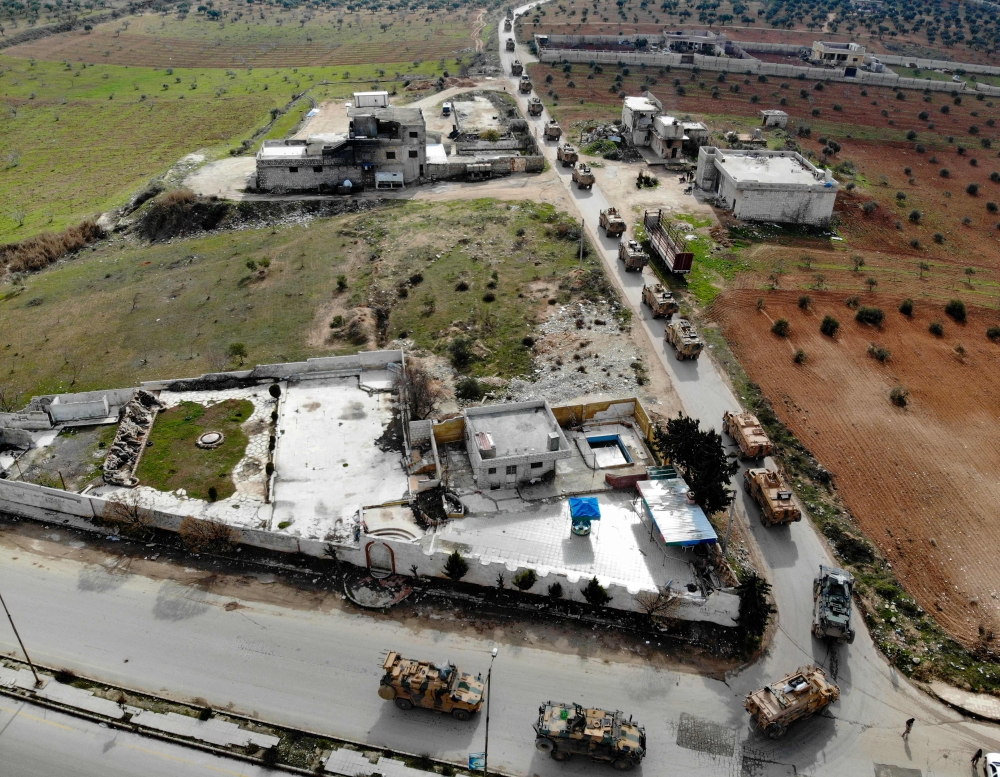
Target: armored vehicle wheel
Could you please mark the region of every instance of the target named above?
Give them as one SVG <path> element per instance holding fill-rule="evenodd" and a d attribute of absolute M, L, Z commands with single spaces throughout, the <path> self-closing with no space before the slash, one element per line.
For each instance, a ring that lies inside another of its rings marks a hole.
<path fill-rule="evenodd" d="M 382 699 L 387 700 L 392 700 L 396 697 L 395 690 L 391 686 L 385 685 L 380 685 L 378 692 L 378 694 Z"/>
<path fill-rule="evenodd" d="M 743 488 L 746 493 L 749 494 L 751 493 L 750 488 L 749 482 L 744 478 L 743 481 Z"/>
<path fill-rule="evenodd" d="M 615 770 L 623 772 L 632 770 L 635 766 L 635 762 L 629 759 L 619 758 L 612 762 L 612 766 Z"/>
<path fill-rule="evenodd" d="M 451 714 L 456 720 L 463 721 L 467 721 L 470 719 L 471 715 L 469 711 L 465 709 L 461 708 L 454 708 Z"/>
<path fill-rule="evenodd" d="M 849 644 L 853 643 L 856 633 L 854 630 L 850 630 L 847 635 L 846 642 Z"/>
<path fill-rule="evenodd" d="M 409 699 L 401 698 L 396 698 L 395 701 L 396 706 L 401 710 L 408 711 L 412 709 L 414 705 Z"/>
<path fill-rule="evenodd" d="M 771 739 L 779 739 L 786 731 L 786 727 L 780 723 L 774 722 L 765 727 L 765 734 Z"/>
<path fill-rule="evenodd" d="M 570 752 L 559 750 L 553 750 L 550 757 L 558 762 L 565 762 L 570 760 L 572 754 Z"/>
<path fill-rule="evenodd" d="M 542 752 L 553 752 L 555 748 L 554 742 L 550 739 L 546 737 L 537 737 L 535 744 L 536 749 Z"/>

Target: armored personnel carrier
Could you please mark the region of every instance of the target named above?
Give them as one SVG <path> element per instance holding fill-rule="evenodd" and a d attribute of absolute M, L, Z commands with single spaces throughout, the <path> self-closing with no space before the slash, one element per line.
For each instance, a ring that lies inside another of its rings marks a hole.
<path fill-rule="evenodd" d="M 544 129 L 544 136 L 546 140 L 559 140 L 562 134 L 562 130 L 558 122 L 551 118 L 547 123 Z"/>
<path fill-rule="evenodd" d="M 579 163 L 574 169 L 572 175 L 572 179 L 576 184 L 579 189 L 591 189 L 595 182 L 595 177 L 590 168 L 586 163 Z"/>
<path fill-rule="evenodd" d="M 543 110 L 543 105 L 539 97 L 531 97 L 528 102 L 528 114 L 532 116 L 537 116 L 542 114 Z"/>
<path fill-rule="evenodd" d="M 790 488 L 775 470 L 764 468 L 747 468 L 744 473 L 744 487 L 761 508 L 761 522 L 766 526 L 789 523 L 801 520 L 801 512 L 794 502 Z"/>
<path fill-rule="evenodd" d="M 626 720 L 623 713 L 583 707 L 579 704 L 548 701 L 539 707 L 538 719 L 534 726 L 536 733 L 535 747 L 542 752 L 548 752 L 555 761 L 567 761 L 575 754 L 587 755 L 594 760 L 609 762 L 617 771 L 629 771 L 642 761 L 646 750 L 645 728 L 632 721 L 631 716 Z"/>
<path fill-rule="evenodd" d="M 557 150 L 557 159 L 561 162 L 563 167 L 570 167 L 574 165 L 578 159 L 578 154 L 575 148 L 571 144 L 565 143 L 560 146 Z"/>
<path fill-rule="evenodd" d="M 845 570 L 820 565 L 820 574 L 815 578 L 813 587 L 814 605 L 812 632 L 817 639 L 831 638 L 841 642 L 852 643 L 856 632 L 851 628 L 852 596 L 854 581 L 853 576 Z"/>
<path fill-rule="evenodd" d="M 803 666 L 793 673 L 764 688 L 752 692 L 746 697 L 745 707 L 755 722 L 769 738 L 776 739 L 782 736 L 792 722 L 812 716 L 839 699 L 840 693 L 838 686 L 828 681 L 823 669 L 812 666 Z"/>
<path fill-rule="evenodd" d="M 515 51 L 515 40 L 512 38 L 507 38 L 505 45 L 506 51 L 511 52 Z"/>
<path fill-rule="evenodd" d="M 523 73 L 523 66 L 518 59 L 514 59 L 511 65 L 511 72 L 512 76 L 521 76 Z"/>
<path fill-rule="evenodd" d="M 664 340 L 673 346 L 678 360 L 697 359 L 704 348 L 704 341 L 699 337 L 695 328 L 687 319 L 670 320 L 665 327 Z"/>
<path fill-rule="evenodd" d="M 643 302 L 651 308 L 652 317 L 657 318 L 666 317 L 669 321 L 673 314 L 679 311 L 679 307 L 671 292 L 663 287 L 662 284 L 657 283 L 652 285 L 645 285 L 643 289 L 642 298 Z"/>
<path fill-rule="evenodd" d="M 773 451 L 773 446 L 756 416 L 749 413 L 731 413 L 725 410 L 723 418 L 723 428 L 736 442 L 740 450 L 741 458 L 758 459 L 771 455 Z"/>
<path fill-rule="evenodd" d="M 529 94 L 532 90 L 532 84 L 530 80 L 527 75 L 522 75 L 519 82 L 519 92 L 525 94 Z"/>
<path fill-rule="evenodd" d="M 512 29 L 512 18 L 505 18 L 504 23 L 504 31 L 509 33 Z"/>
<path fill-rule="evenodd" d="M 618 258 L 624 262 L 626 271 L 641 270 L 648 264 L 649 258 L 638 242 L 634 240 L 624 240 L 619 243 Z"/>
<path fill-rule="evenodd" d="M 608 209 L 600 211 L 599 221 L 602 228 L 604 228 L 608 237 L 616 237 L 624 234 L 626 227 L 626 223 L 619 213 L 617 209 L 613 207 L 609 207 Z"/>
<path fill-rule="evenodd" d="M 409 710 L 416 706 L 451 714 L 457 720 L 466 721 L 483 706 L 484 684 L 481 676 L 462 673 L 450 662 L 440 666 L 425 661 L 403 658 L 399 653 L 390 651 L 383 664 L 384 675 L 381 679 L 378 695 L 385 700 L 394 700 L 397 707 L 402 710 Z"/>

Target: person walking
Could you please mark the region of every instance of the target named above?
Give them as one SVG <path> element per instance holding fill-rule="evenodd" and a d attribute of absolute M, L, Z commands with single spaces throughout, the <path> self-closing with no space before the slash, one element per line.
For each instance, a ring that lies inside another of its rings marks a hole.
<path fill-rule="evenodd" d="M 905 729 L 902 735 L 903 740 L 908 740 L 908 737 L 911 732 L 914 723 L 916 718 L 909 718 L 905 723 Z"/>
<path fill-rule="evenodd" d="M 983 755 L 983 752 L 982 748 L 979 748 L 974 755 L 971 760 L 974 770 L 978 771 L 978 766 L 979 762 Z"/>

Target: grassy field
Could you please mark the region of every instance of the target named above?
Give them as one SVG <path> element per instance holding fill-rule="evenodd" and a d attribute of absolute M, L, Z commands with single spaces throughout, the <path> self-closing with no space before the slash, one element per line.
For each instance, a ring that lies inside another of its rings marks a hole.
<path fill-rule="evenodd" d="M 468 369 L 478 374 L 520 375 L 531 367 L 531 350 L 521 343 L 551 298 L 564 303 L 581 294 L 605 294 L 603 275 L 589 257 L 575 274 L 579 242 L 558 236 L 567 219 L 549 205 L 479 200 L 444 204 L 402 203 L 366 214 L 314 220 L 305 225 L 225 232 L 149 246 L 118 237 L 26 279 L 24 288 L 0 285 L 0 383 L 25 395 L 134 385 L 138 380 L 188 376 L 239 365 L 225 355 L 230 343 L 244 343 L 250 363 L 266 363 L 357 351 L 370 345 L 350 343 L 329 326 L 335 317 L 367 303 L 385 312 L 384 337 L 410 336 L 417 344 L 445 354 L 448 339 L 459 333 L 481 344 Z M 466 292 L 455 291 L 461 281 L 469 285 Z M 340 274 L 348 286 L 338 292 Z"/>
<path fill-rule="evenodd" d="M 150 437 L 153 445 L 143 453 L 136 475 L 142 484 L 163 491 L 172 491 L 183 487 L 192 498 L 210 499 L 209 488 L 215 487 L 215 499 L 225 499 L 235 491 L 232 470 L 245 454 L 248 440 L 241 426 L 253 413 L 253 405 L 250 401 L 231 399 L 208 407 L 192 402 L 186 402 L 158 413 Z M 213 449 L 200 449 L 195 444 L 200 435 L 210 431 L 217 431 L 226 435 L 223 444 Z"/>

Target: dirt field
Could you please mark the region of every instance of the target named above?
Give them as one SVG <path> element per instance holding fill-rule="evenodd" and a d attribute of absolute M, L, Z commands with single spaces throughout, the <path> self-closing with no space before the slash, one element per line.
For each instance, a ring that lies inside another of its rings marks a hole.
<path fill-rule="evenodd" d="M 967 325 L 958 325 L 943 315 L 942 306 L 917 303 L 912 320 L 896 312 L 900 299 L 874 294 L 861 302 L 883 306 L 887 317 L 881 331 L 856 323 L 841 295 L 815 292 L 810 311 L 798 308 L 798 292 L 733 291 L 719 297 L 713 311 L 749 376 L 760 385 L 784 424 L 834 473 L 838 490 L 866 535 L 878 544 L 907 590 L 953 635 L 968 645 L 976 639 L 978 627 L 1000 630 L 1000 575 L 993 556 L 1000 534 L 995 515 L 1000 493 L 996 472 L 1000 466 L 1000 396 L 995 388 L 1000 366 L 1000 347 L 984 337 L 985 328 L 1000 322 L 997 312 L 972 308 Z M 819 323 L 827 313 L 841 320 L 840 333 L 833 340 L 819 333 Z M 771 322 L 782 317 L 791 323 L 791 336 L 786 341 L 770 333 Z M 884 365 L 866 353 L 871 341 L 890 349 L 893 357 Z M 888 393 L 898 385 L 910 391 L 906 409 L 893 406 Z M 938 338 L 928 332 L 929 321 L 944 319 L 945 336 Z M 804 365 L 793 363 L 793 350 L 802 348 L 808 357 Z M 756 311 L 756 299 L 764 296 L 764 312 Z M 962 358 L 953 349 L 959 342 L 966 348 Z"/>

